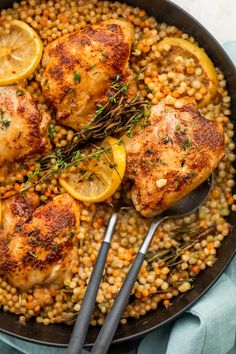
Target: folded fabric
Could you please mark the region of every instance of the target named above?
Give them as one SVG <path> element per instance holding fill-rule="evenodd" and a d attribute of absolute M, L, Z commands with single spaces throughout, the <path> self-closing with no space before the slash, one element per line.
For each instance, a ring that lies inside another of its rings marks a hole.
<path fill-rule="evenodd" d="M 225 272 L 211 289 L 195 305 L 172 324 L 166 325 L 146 336 L 141 343 L 138 350 L 138 354 L 221 354 L 236 353 L 235 339 L 236 333 L 236 255 Z M 0 345 L 0 354 L 16 354 L 20 353 L 31 354 L 62 354 L 66 353 L 66 349 L 61 349 L 41 346 L 22 341 L 3 334 L 0 335 L 2 342 Z M 89 353 L 85 350 L 83 354 Z"/>
<path fill-rule="evenodd" d="M 209 291 L 188 311 L 175 321 L 173 325 L 168 325 L 146 336 L 139 346 L 138 354 L 219 354 L 236 353 L 235 339 L 236 335 L 236 256 L 226 271 Z"/>

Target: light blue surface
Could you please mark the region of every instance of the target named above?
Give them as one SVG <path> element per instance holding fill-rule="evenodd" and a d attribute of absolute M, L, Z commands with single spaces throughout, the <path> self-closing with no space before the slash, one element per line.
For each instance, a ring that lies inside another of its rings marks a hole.
<path fill-rule="evenodd" d="M 188 311 L 172 324 L 163 327 L 146 336 L 141 343 L 138 350 L 138 354 L 236 354 L 236 255 L 235 257 L 225 272 L 207 294 Z M 0 334 L 0 354 L 18 354 L 22 353 L 29 354 L 65 354 L 67 350 L 41 346 L 21 341 L 6 335 Z M 236 41 L 226 42 L 224 46 L 227 51 L 236 64 Z M 85 350 L 83 354 L 88 354 Z"/>
<path fill-rule="evenodd" d="M 232 41 L 228 41 L 223 44 L 224 49 L 226 50 L 228 54 L 231 58 L 235 65 L 236 67 L 236 40 Z"/>
<path fill-rule="evenodd" d="M 137 354 L 219 354 L 236 353 L 235 339 L 236 333 L 236 256 L 226 271 L 220 278 L 209 292 L 188 311 L 184 314 L 173 324 L 147 335 L 141 343 Z"/>

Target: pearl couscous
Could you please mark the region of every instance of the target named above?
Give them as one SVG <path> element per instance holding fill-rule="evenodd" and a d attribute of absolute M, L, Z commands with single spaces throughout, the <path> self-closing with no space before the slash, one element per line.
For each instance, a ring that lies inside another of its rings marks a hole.
<path fill-rule="evenodd" d="M 209 120 L 216 120 L 222 123 L 224 127 L 226 143 L 225 148 L 225 156 L 216 170 L 214 186 L 206 203 L 198 211 L 181 219 L 165 221 L 158 229 L 134 287 L 131 297 L 122 318 L 121 323 L 125 324 L 129 317 L 139 318 L 162 304 L 166 307 L 170 306 L 175 297 L 194 287 L 194 279 L 198 273 L 209 267 L 213 266 L 217 256 L 217 250 L 229 233 L 230 225 L 226 219 L 231 211 L 236 211 L 236 197 L 233 193 L 235 171 L 233 164 L 235 158 L 233 136 L 233 125 L 230 121 L 230 97 L 227 90 L 227 84 L 220 68 L 216 68 L 219 85 L 215 97 L 205 105 L 199 105 L 201 114 Z M 195 44 L 195 39 L 174 26 L 156 22 L 155 18 L 148 16 L 144 10 L 116 2 L 93 0 L 70 1 L 66 0 L 27 0 L 19 3 L 15 2 L 11 8 L 1 10 L 0 24 L 2 20 L 7 32 L 9 20 L 18 19 L 24 21 L 34 28 L 41 38 L 45 46 L 61 36 L 81 29 L 88 25 L 109 19 L 124 18 L 131 22 L 135 29 L 135 37 L 130 60 L 130 67 L 135 71 L 145 68 L 140 75 L 141 79 L 138 83 L 138 94 L 156 104 L 163 98 L 176 108 L 182 108 L 182 97 L 194 98 L 196 102 L 201 102 L 207 91 L 202 79 L 203 72 L 201 66 L 192 59 L 177 53 L 172 61 L 168 55 L 170 48 L 167 44 L 161 52 L 158 43 L 163 39 L 169 37 L 182 38 Z M 3 310 L 18 314 L 22 323 L 34 316 L 37 322 L 46 325 L 63 322 L 72 323 L 80 307 L 99 249 L 107 223 L 111 213 L 110 207 L 103 203 L 97 206 L 85 204 L 82 212 L 80 232 L 77 236 L 79 261 L 72 267 L 73 276 L 65 280 L 63 289 L 44 289 L 49 300 L 47 305 L 41 307 L 33 290 L 23 292 L 9 284 L 4 277 L 0 278 L 0 304 Z M 150 220 L 142 217 L 134 210 L 121 211 L 118 223 L 108 256 L 101 284 L 97 296 L 96 306 L 91 321 L 92 326 L 102 325 L 107 314 L 112 305 L 147 230 Z M 43 97 L 40 84 L 43 69 L 40 65 L 27 81 L 27 89 L 39 107 L 47 111 L 51 116 L 49 136 L 55 147 L 63 147 L 73 139 L 74 131 L 57 123 L 52 109 Z M 13 190 L 19 191 L 22 183 L 40 165 L 31 159 L 22 169 L 19 163 L 17 175 L 12 171 L 6 178 L 0 176 L 0 192 L 3 197 Z M 56 174 L 49 180 L 30 189 L 38 194 L 42 205 L 64 192 L 58 181 L 59 176 Z M 130 193 L 126 183 L 112 197 L 118 201 L 122 193 Z M 164 185 L 165 180 L 158 180 L 158 187 Z M 170 70 L 173 66 L 177 67 L 176 71 Z M 68 170 L 73 172 L 73 166 Z"/>

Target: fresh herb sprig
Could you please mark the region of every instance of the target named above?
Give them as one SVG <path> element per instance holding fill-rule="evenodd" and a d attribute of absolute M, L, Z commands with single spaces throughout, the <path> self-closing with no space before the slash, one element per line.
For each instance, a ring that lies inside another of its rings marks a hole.
<path fill-rule="evenodd" d="M 134 128 L 136 126 L 141 123 L 144 128 L 147 124 L 147 120 L 149 116 L 150 105 L 149 101 L 143 99 L 139 96 L 136 96 L 130 99 L 126 96 L 129 87 L 135 80 L 135 78 L 131 80 L 128 84 L 123 83 L 120 76 L 116 76 L 111 86 L 111 91 L 114 90 L 104 105 L 99 104 L 94 117 L 89 121 L 90 122 L 74 135 L 73 140 L 64 147 L 55 149 L 52 153 L 42 158 L 40 162 L 41 164 L 41 170 L 48 170 L 51 164 L 52 159 L 61 159 L 67 163 L 74 160 L 74 158 L 80 149 L 84 147 L 88 143 L 101 140 L 108 136 L 112 136 L 116 137 L 123 133 L 128 133 L 125 135 L 132 135 L 131 132 Z"/>
<path fill-rule="evenodd" d="M 193 224 L 188 227 L 186 225 L 182 228 L 177 228 L 173 233 L 173 238 L 179 242 L 178 247 L 169 249 L 161 250 L 157 250 L 149 251 L 146 257 L 146 260 L 150 267 L 152 262 L 165 262 L 165 266 L 171 267 L 176 266 L 177 262 L 181 262 L 181 255 L 186 251 L 191 248 L 202 239 L 211 234 L 217 231 L 216 230 L 215 226 L 211 226 L 205 229 L 200 228 L 196 225 Z M 189 239 L 190 240 L 185 240 L 186 235 Z"/>
<path fill-rule="evenodd" d="M 67 169 L 72 166 L 77 166 L 83 163 L 95 158 L 99 158 L 103 153 L 111 164 L 112 163 L 107 155 L 111 152 L 111 146 L 102 147 L 96 146 L 96 150 L 94 150 L 90 153 L 84 152 L 86 151 L 78 150 L 71 160 L 67 162 L 61 158 L 56 159 L 55 162 L 52 163 L 50 168 L 42 174 L 39 173 L 43 171 L 38 168 L 28 177 L 28 181 L 22 185 L 24 187 L 18 192 L 10 195 L 4 196 L 0 199 L 6 199 L 17 195 L 25 192 L 31 188 L 43 183 L 47 180 L 51 178 L 55 175 L 61 173 Z M 115 164 L 109 167 L 116 169 Z M 120 138 L 116 144 L 118 144 L 122 142 Z M 35 183 L 32 181 L 36 179 Z"/>
<path fill-rule="evenodd" d="M 142 123 L 142 127 L 146 127 L 149 116 L 150 103 L 137 95 L 131 98 L 126 97 L 128 90 L 134 81 L 137 81 L 137 77 L 133 78 L 129 83 L 124 83 L 119 75 L 117 75 L 111 85 L 109 90 L 110 94 L 105 104 L 98 105 L 95 115 L 86 126 L 82 127 L 82 129 L 74 135 L 73 140 L 64 147 L 56 149 L 40 160 L 40 169 L 30 175 L 27 182 L 23 186 L 20 193 L 24 192 L 38 184 L 43 183 L 51 178 L 56 174 L 60 174 L 71 166 L 76 166 L 90 159 L 96 158 L 102 154 L 108 155 L 111 147 L 101 147 L 90 153 L 86 153 L 83 149 L 87 144 L 101 140 L 108 136 L 120 137 L 122 133 L 131 137 L 134 127 Z M 119 139 L 117 144 L 121 144 L 123 140 Z M 3 200 L 10 196 L 2 197 Z"/>

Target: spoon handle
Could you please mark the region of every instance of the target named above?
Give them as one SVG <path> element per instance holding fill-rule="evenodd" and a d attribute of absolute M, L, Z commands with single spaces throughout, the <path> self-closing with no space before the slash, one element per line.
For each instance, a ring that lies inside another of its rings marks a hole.
<path fill-rule="evenodd" d="M 90 354 L 103 354 L 107 353 L 109 347 L 117 328 L 119 324 L 120 319 L 125 308 L 127 304 L 135 282 L 139 273 L 141 267 L 145 258 L 146 253 L 150 244 L 154 234 L 158 226 L 163 220 L 165 218 L 161 218 L 154 221 L 151 225 L 140 249 L 136 256 L 123 284 L 109 313 L 107 316 L 102 328 L 100 331 L 93 348 Z"/>
<path fill-rule="evenodd" d="M 104 238 L 102 242 L 96 262 L 93 269 L 81 307 L 75 323 L 68 347 L 67 354 L 80 354 L 82 351 L 89 325 L 91 317 L 95 304 L 97 294 L 102 276 L 110 244 L 117 221 L 118 215 L 117 213 L 113 213 L 110 219 Z"/>

